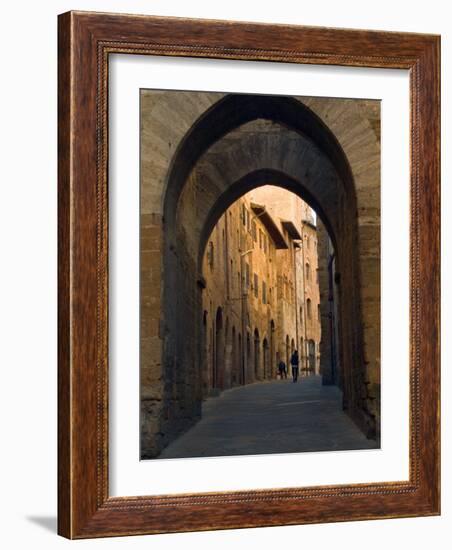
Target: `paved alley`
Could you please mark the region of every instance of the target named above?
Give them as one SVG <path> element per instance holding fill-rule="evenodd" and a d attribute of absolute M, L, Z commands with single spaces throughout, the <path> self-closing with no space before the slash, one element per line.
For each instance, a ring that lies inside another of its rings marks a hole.
<path fill-rule="evenodd" d="M 376 448 L 375 441 L 367 439 L 348 416 L 341 410 L 341 393 L 336 386 L 322 386 L 320 376 L 299 379 L 298 383 L 293 383 L 291 379 L 256 383 L 227 390 L 218 397 L 209 399 L 203 403 L 203 417 L 197 424 L 162 451 L 158 458 L 171 458 L 217 456 L 310 451 L 326 451 Z"/>

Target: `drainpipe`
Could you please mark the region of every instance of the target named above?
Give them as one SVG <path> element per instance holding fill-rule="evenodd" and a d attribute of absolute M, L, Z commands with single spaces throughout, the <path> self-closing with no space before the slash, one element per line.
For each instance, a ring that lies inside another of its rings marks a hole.
<path fill-rule="evenodd" d="M 244 256 L 251 252 L 250 250 L 240 253 L 241 286 L 242 308 L 242 346 L 243 382 L 244 386 L 246 383 L 248 368 L 247 345 L 247 301 L 248 295 L 244 274 Z"/>
<path fill-rule="evenodd" d="M 295 292 L 295 311 L 296 333 L 296 341 L 297 343 L 295 349 L 298 349 L 299 345 L 299 334 L 298 311 L 298 295 L 297 274 L 297 270 L 296 253 L 302 249 L 294 246 L 293 261 L 294 280 Z"/>
<path fill-rule="evenodd" d="M 305 267 L 304 244 L 304 222 L 303 219 L 301 223 L 302 225 L 302 229 L 301 233 L 302 239 L 301 247 L 302 257 L 302 271 L 303 275 L 302 280 L 303 289 L 302 287 L 303 307 L 303 314 L 304 336 L 304 346 L 303 355 L 305 358 L 305 374 L 307 374 L 308 360 L 307 353 L 305 353 L 307 348 L 307 332 L 306 301 L 305 275 Z"/>

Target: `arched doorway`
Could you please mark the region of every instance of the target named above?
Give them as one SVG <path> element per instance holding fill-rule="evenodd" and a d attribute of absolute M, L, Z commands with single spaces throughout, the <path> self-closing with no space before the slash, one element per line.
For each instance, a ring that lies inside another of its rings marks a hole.
<path fill-rule="evenodd" d="M 259 331 L 255 328 L 254 335 L 254 380 L 256 380 L 260 379 L 261 375 L 260 359 L 260 342 Z"/>
<path fill-rule="evenodd" d="M 221 389 L 229 388 L 231 386 L 232 366 L 232 348 L 231 333 L 229 325 L 229 319 L 230 318 L 226 317 L 225 328 L 225 341 L 224 362 L 223 377 L 221 378 L 219 388 Z"/>
<path fill-rule="evenodd" d="M 285 359 L 287 372 L 289 372 L 290 364 L 290 342 L 289 337 L 290 336 L 286 335 L 285 348 Z"/>
<path fill-rule="evenodd" d="M 306 353 L 304 345 L 304 340 L 302 336 L 300 339 L 299 357 L 300 363 L 300 375 L 304 377 L 307 373 L 306 368 Z"/>
<path fill-rule="evenodd" d="M 232 328 L 232 336 L 231 334 L 232 342 L 232 347 L 231 360 L 232 364 L 231 373 L 231 385 L 234 386 L 238 385 L 239 381 L 239 360 L 237 346 L 237 339 L 235 325 Z"/>
<path fill-rule="evenodd" d="M 271 320 L 270 325 L 270 342 L 269 359 L 270 363 L 269 374 L 271 378 L 276 378 L 277 358 L 275 352 L 275 324 L 273 320 Z"/>
<path fill-rule="evenodd" d="M 308 364 L 309 374 L 311 375 L 315 374 L 316 366 L 316 365 L 315 343 L 312 339 L 308 341 Z"/>
<path fill-rule="evenodd" d="M 310 322 L 312 318 L 312 306 L 311 299 L 308 298 L 306 302 L 307 316 L 307 318 Z"/>
<path fill-rule="evenodd" d="M 225 343 L 224 337 L 223 316 L 222 308 L 221 310 L 220 306 L 217 310 L 215 324 L 215 329 L 214 360 L 212 378 L 212 389 L 219 389 L 223 387 L 224 373 Z"/>
<path fill-rule="evenodd" d="M 238 383 L 242 385 L 244 384 L 245 376 L 244 351 L 243 349 L 242 336 L 240 332 L 238 335 L 238 355 L 239 353 L 238 362 L 239 370 Z"/>
<path fill-rule="evenodd" d="M 290 354 L 288 366 L 288 373 L 292 374 L 292 369 L 290 361 L 293 353 L 295 350 L 295 343 L 293 338 L 291 339 L 290 348 Z"/>
<path fill-rule="evenodd" d="M 202 328 L 201 352 L 202 354 L 202 395 L 205 396 L 208 394 L 208 376 L 209 368 L 208 370 L 209 350 L 208 325 L 208 313 L 205 309 L 203 313 Z"/>
<path fill-rule="evenodd" d="M 244 368 L 244 373 L 243 384 L 246 384 L 248 381 L 253 379 L 251 373 L 250 375 L 251 363 L 251 340 L 249 332 L 247 332 L 246 347 L 245 361 Z"/>
<path fill-rule="evenodd" d="M 270 378 L 269 365 L 269 347 L 268 343 L 267 338 L 264 338 L 262 346 L 263 356 L 263 378 L 264 380 Z"/>

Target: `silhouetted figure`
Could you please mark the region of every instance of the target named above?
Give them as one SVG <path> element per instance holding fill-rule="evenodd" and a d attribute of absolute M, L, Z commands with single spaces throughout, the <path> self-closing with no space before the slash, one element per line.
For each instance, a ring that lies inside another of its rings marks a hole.
<path fill-rule="evenodd" d="M 278 368 L 281 380 L 284 376 L 284 378 L 287 378 L 287 371 L 285 362 L 282 360 L 280 360 L 278 364 Z"/>
<path fill-rule="evenodd" d="M 298 352 L 299 351 L 295 350 L 293 352 L 290 360 L 292 372 L 293 382 L 297 382 L 299 369 L 299 359 Z"/>

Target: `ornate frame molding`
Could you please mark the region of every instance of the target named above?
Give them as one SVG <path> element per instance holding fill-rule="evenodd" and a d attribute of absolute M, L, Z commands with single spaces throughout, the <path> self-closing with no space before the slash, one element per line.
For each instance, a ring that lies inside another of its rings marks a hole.
<path fill-rule="evenodd" d="M 59 16 L 59 159 L 58 163 L 59 253 L 58 387 L 59 413 L 58 531 L 63 537 L 75 538 L 295 524 L 439 514 L 440 487 L 439 396 L 439 211 L 440 204 L 439 87 L 440 38 L 430 35 L 322 28 L 81 12 L 69 12 Z M 410 338 L 410 480 L 403 482 L 140 497 L 108 497 L 108 146 L 108 56 L 113 53 L 177 56 L 410 69 L 411 133 Z"/>

